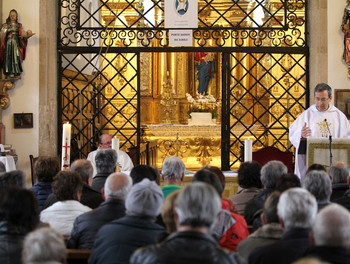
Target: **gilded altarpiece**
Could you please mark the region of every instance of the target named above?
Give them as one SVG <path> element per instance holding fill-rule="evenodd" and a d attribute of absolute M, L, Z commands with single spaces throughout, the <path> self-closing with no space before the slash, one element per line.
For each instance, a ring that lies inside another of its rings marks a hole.
<path fill-rule="evenodd" d="M 208 163 L 226 169 L 236 169 L 242 161 L 241 148 L 245 139 L 249 137 L 254 139 L 253 150 L 268 146 L 274 146 L 284 151 L 294 151 L 288 140 L 288 127 L 305 108 L 308 83 L 307 76 L 308 51 L 305 26 L 307 5 L 305 1 L 298 0 L 244 1 L 198 1 L 199 29 L 193 29 L 193 48 L 169 47 L 168 30 L 164 28 L 164 1 L 147 0 L 133 1 L 103 1 L 61 0 L 60 35 L 58 48 L 61 53 L 63 69 L 81 72 L 90 76 L 83 87 L 73 85 L 80 95 L 87 90 L 93 95 L 80 109 L 91 107 L 92 115 L 81 117 L 89 126 L 73 126 L 77 134 L 81 134 L 78 151 L 83 158 L 96 144 L 96 135 L 106 132 L 121 139 L 121 148 L 126 151 L 147 141 L 158 140 L 158 165 L 159 169 L 165 157 L 176 154 L 184 160 L 188 169 L 195 170 Z M 196 62 L 196 53 L 209 52 L 214 54 L 214 72 L 211 78 L 208 92 L 215 97 L 218 103 L 216 127 L 188 127 L 188 112 L 190 106 L 186 98 L 186 93 L 196 96 L 198 84 Z M 79 112 L 70 98 L 68 86 L 62 81 L 62 98 L 68 98 L 68 105 L 61 106 L 62 120 L 70 120 L 71 116 L 66 114 L 69 108 Z M 81 57 L 93 70 L 89 72 L 83 64 L 79 67 L 75 61 Z M 165 90 L 171 91 L 170 102 L 165 103 Z M 97 55 L 88 56 L 83 53 L 91 53 L 92 49 Z M 65 52 L 79 55 L 69 57 Z M 91 133 L 85 135 L 85 129 Z M 74 83 L 74 77 L 69 84 Z"/>

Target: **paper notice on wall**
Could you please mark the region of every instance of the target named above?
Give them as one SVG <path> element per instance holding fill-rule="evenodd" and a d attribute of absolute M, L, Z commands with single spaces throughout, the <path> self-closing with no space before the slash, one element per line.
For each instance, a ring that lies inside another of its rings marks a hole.
<path fill-rule="evenodd" d="M 192 30 L 169 30 L 169 45 L 172 46 L 178 46 L 182 47 L 187 46 L 191 46 L 193 45 Z"/>
<path fill-rule="evenodd" d="M 198 28 L 198 0 L 165 0 L 165 28 Z"/>

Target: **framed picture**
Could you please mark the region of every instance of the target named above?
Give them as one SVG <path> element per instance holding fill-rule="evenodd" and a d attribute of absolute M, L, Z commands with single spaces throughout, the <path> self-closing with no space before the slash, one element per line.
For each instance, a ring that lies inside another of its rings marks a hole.
<path fill-rule="evenodd" d="M 335 106 L 339 109 L 346 115 L 349 120 L 350 118 L 350 89 L 336 89 L 335 92 L 335 97 L 334 102 Z"/>
<path fill-rule="evenodd" d="M 14 127 L 15 129 L 26 128 L 33 128 L 33 114 L 31 113 L 14 113 Z"/>

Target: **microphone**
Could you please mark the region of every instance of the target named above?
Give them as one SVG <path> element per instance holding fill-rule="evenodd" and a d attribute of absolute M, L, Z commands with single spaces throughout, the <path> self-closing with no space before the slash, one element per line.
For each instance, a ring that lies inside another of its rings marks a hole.
<path fill-rule="evenodd" d="M 329 133 L 328 138 L 329 136 L 329 143 L 330 159 L 330 166 L 332 166 L 332 156 L 333 158 L 332 151 L 332 137 L 330 129 L 327 122 L 327 121 L 326 117 L 324 120 L 327 127 Z"/>
<path fill-rule="evenodd" d="M 329 126 L 328 125 L 326 117 L 324 120 L 328 130 L 329 134 L 329 138 L 331 138 L 332 137 Z"/>

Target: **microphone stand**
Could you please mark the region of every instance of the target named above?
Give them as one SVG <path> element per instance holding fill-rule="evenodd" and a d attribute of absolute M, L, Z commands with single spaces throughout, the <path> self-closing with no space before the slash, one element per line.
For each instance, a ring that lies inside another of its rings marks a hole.
<path fill-rule="evenodd" d="M 329 137 L 329 144 L 330 160 L 330 166 L 332 166 L 332 157 L 333 159 L 332 150 L 332 137 L 327 121 L 327 119 L 325 119 L 325 121 L 329 134 L 328 139 Z"/>

